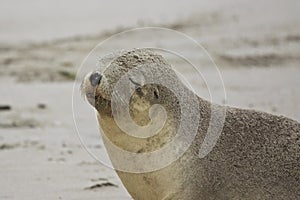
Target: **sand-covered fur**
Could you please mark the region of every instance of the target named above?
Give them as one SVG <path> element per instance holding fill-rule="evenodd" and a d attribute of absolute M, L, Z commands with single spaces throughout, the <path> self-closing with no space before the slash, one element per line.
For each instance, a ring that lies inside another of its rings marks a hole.
<path fill-rule="evenodd" d="M 282 116 L 276 116 L 258 111 L 227 107 L 225 124 L 221 135 L 212 151 L 205 158 L 199 158 L 198 153 L 208 128 L 212 104 L 198 97 L 200 117 L 198 132 L 191 146 L 182 157 L 167 167 L 153 172 L 136 174 L 118 171 L 121 180 L 134 199 L 262 199 L 297 199 L 300 195 L 300 166 L 300 123 Z M 165 106 L 168 116 L 165 126 L 159 134 L 149 139 L 139 139 L 129 136 L 120 129 L 115 122 L 111 113 L 111 96 L 115 84 L 125 73 L 142 63 L 155 63 L 158 67 L 162 76 L 175 76 L 170 67 L 163 57 L 148 50 L 134 50 L 115 58 L 105 71 L 101 71 L 103 78 L 97 87 L 91 87 L 87 77 L 83 84 L 84 94 L 95 93 L 95 107 L 98 111 L 99 125 L 108 139 L 121 148 L 138 153 L 153 151 L 161 147 L 173 137 L 180 122 L 180 115 L 178 102 L 176 98 L 167 88 L 154 85 L 143 86 L 140 91 L 135 92 L 130 103 L 130 110 L 134 121 L 143 124 L 147 122 L 147 114 L 152 104 L 158 103 Z M 186 94 L 195 95 L 183 86 L 178 88 Z M 113 163 L 116 158 L 111 157 Z M 135 106 L 140 103 L 144 106 Z"/>

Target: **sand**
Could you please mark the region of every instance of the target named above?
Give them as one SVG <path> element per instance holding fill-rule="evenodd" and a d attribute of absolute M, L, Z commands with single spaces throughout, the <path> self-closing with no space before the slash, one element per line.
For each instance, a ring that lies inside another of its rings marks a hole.
<path fill-rule="evenodd" d="M 123 30 L 112 28 L 112 30 L 86 36 L 70 37 L 42 42 L 37 42 L 13 44 L 1 44 L 0 49 L 0 162 L 0 199 L 131 199 L 117 177 L 114 171 L 100 164 L 89 155 L 82 146 L 78 138 L 73 119 L 71 102 L 74 78 L 82 60 L 96 44 L 116 32 Z M 224 82 L 227 95 L 226 105 L 255 109 L 289 117 L 300 122 L 300 81 L 299 77 L 300 71 L 300 37 L 299 2 L 295 0 L 283 1 L 276 1 L 242 1 L 236 5 L 232 3 L 227 5 L 205 7 L 205 11 L 192 14 L 185 18 L 168 23 L 160 23 L 152 24 L 174 29 L 185 33 L 193 37 L 207 49 L 220 69 Z M 82 127 L 87 131 L 86 142 L 90 149 L 102 152 L 104 147 L 98 144 L 98 132 L 95 121 L 89 120 L 95 116 L 92 109 L 86 102 L 86 107 L 78 108 L 82 113 L 81 117 L 77 119 Z M 204 98 L 209 98 L 204 85 L 183 65 L 178 65 L 179 61 L 173 60 L 181 73 L 185 74 Z M 202 73 L 208 77 L 213 76 L 214 71 L 203 63 Z M 193 54 L 192 50 L 178 43 L 170 38 L 170 45 L 181 47 L 184 51 Z M 223 90 L 216 82 L 212 82 L 212 88 L 217 91 Z M 224 96 L 217 96 L 215 102 L 224 103 Z"/>

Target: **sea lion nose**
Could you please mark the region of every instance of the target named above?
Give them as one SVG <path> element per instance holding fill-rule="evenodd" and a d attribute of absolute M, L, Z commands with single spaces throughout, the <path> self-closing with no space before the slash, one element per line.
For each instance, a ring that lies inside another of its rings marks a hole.
<path fill-rule="evenodd" d="M 100 82 L 102 78 L 102 76 L 99 72 L 96 72 L 92 73 L 89 79 L 91 84 L 93 87 L 97 86 Z"/>

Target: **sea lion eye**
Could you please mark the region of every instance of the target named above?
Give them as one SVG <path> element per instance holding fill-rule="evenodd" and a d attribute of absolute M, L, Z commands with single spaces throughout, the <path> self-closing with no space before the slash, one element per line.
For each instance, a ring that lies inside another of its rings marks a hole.
<path fill-rule="evenodd" d="M 141 87 L 140 87 L 136 88 L 136 90 L 137 94 L 141 97 L 143 94 Z"/>
<path fill-rule="evenodd" d="M 135 88 L 135 90 L 140 97 L 143 95 L 142 88 L 141 89 L 141 84 L 138 83 L 131 78 L 128 79 L 131 81 L 131 84 L 132 82 Z"/>

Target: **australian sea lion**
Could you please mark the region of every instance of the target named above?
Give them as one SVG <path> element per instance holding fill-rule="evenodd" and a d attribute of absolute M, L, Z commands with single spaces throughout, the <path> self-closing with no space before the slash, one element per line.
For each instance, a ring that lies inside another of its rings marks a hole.
<path fill-rule="evenodd" d="M 199 158 L 199 149 L 203 141 L 209 125 L 209 120 L 212 114 L 211 109 L 212 103 L 196 96 L 198 109 L 194 109 L 199 115 L 197 133 L 188 149 L 178 159 L 166 166 L 153 171 L 137 173 L 120 170 L 119 154 L 113 153 L 111 147 L 107 147 L 108 152 L 119 176 L 125 186 L 134 199 L 178 199 L 183 200 L 216 199 L 300 199 L 300 123 L 282 116 L 277 116 L 257 111 L 226 107 L 226 116 L 221 135 L 210 153 L 203 158 Z M 105 144 L 111 143 L 126 151 L 141 154 L 155 152 L 170 142 L 176 133 L 181 119 L 180 103 L 177 96 L 166 87 L 154 83 L 144 84 L 142 78 L 129 78 L 129 83 L 134 86 L 135 90 L 128 101 L 128 109 L 132 120 L 139 126 L 146 126 L 150 121 L 149 110 L 152 105 L 158 104 L 164 107 L 167 117 L 164 125 L 157 134 L 147 138 L 141 138 L 130 135 L 116 123 L 112 110 L 112 95 L 116 84 L 125 74 L 141 65 L 156 68 L 156 72 L 167 80 L 175 80 L 177 76 L 163 57 L 148 50 L 138 49 L 123 53 L 115 57 L 104 71 L 97 70 L 86 76 L 81 88 L 90 103 L 94 106 L 98 113 L 98 120 L 104 136 Z M 195 95 L 178 80 L 175 84 L 181 93 L 188 96 Z M 153 165 L 145 159 L 144 163 L 136 162 L 143 171 L 143 166 Z M 162 116 L 153 114 L 152 119 Z M 189 138 L 189 132 L 185 131 L 186 137 Z M 150 75 L 144 73 L 144 77 Z M 162 156 L 161 160 L 167 159 Z M 186 109 L 190 109 L 188 104 Z"/>

